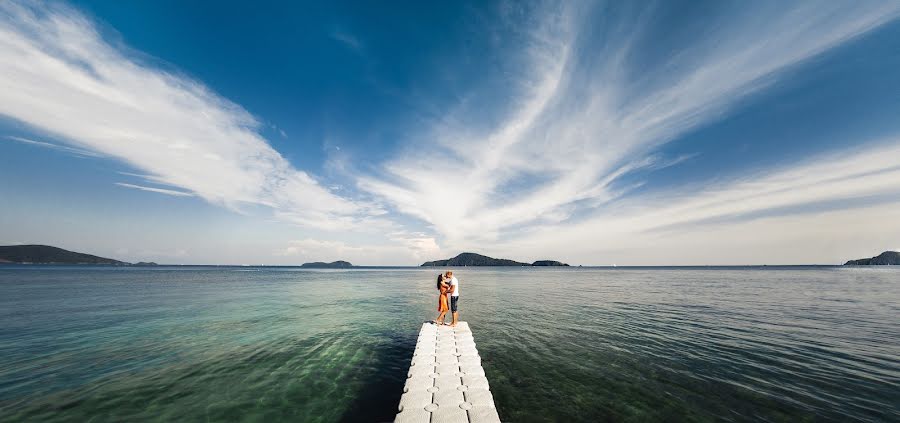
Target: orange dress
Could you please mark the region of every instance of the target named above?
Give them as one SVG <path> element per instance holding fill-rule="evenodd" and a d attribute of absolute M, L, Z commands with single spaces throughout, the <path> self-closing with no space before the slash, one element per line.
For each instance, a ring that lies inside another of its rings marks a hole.
<path fill-rule="evenodd" d="M 449 307 L 447 295 L 446 295 L 449 290 L 449 287 L 444 287 L 443 284 L 440 290 L 439 300 L 438 307 L 438 312 L 445 312 L 449 310 Z"/>

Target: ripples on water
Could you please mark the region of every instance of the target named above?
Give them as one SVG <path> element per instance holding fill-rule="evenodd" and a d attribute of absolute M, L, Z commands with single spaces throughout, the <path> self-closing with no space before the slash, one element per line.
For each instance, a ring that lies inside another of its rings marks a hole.
<path fill-rule="evenodd" d="M 550 269 L 459 269 L 462 317 L 471 323 L 501 417 L 506 421 L 897 421 L 900 417 L 900 268 Z M 420 322 L 434 314 L 433 269 L 318 271 L 264 268 L 254 273 L 217 268 L 26 268 L 0 266 L 0 421 L 133 421 L 137 420 L 220 421 L 385 421 L 394 416 Z"/>

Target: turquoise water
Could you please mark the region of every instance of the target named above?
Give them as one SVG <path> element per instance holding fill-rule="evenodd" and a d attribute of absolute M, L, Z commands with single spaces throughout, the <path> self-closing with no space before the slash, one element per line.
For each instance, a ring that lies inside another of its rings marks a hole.
<path fill-rule="evenodd" d="M 501 418 L 510 421 L 900 421 L 900 268 L 809 268 L 457 269 L 461 285 L 461 316 L 471 324 Z M 393 419 L 420 323 L 435 315 L 434 269 L 305 270 L 277 268 L 136 268 L 4 266 L 0 268 L 0 412 L 1 421 L 381 421 Z"/>

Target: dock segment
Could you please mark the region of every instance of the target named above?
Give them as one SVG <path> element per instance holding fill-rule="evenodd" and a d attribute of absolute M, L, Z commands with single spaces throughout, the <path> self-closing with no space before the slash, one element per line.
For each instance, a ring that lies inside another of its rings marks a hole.
<path fill-rule="evenodd" d="M 500 422 L 470 328 L 466 322 L 459 322 L 456 327 L 440 326 L 425 322 L 421 329 L 411 363 L 395 423 L 496 423 Z"/>

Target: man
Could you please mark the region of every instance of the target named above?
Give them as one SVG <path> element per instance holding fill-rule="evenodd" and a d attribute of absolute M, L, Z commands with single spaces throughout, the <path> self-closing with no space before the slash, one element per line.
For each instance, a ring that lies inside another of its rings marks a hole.
<path fill-rule="evenodd" d="M 446 276 L 450 282 L 450 307 L 452 314 L 452 320 L 451 327 L 456 326 L 458 321 L 458 311 L 459 289 L 459 283 L 456 277 L 454 277 L 452 271 L 447 271 Z"/>

